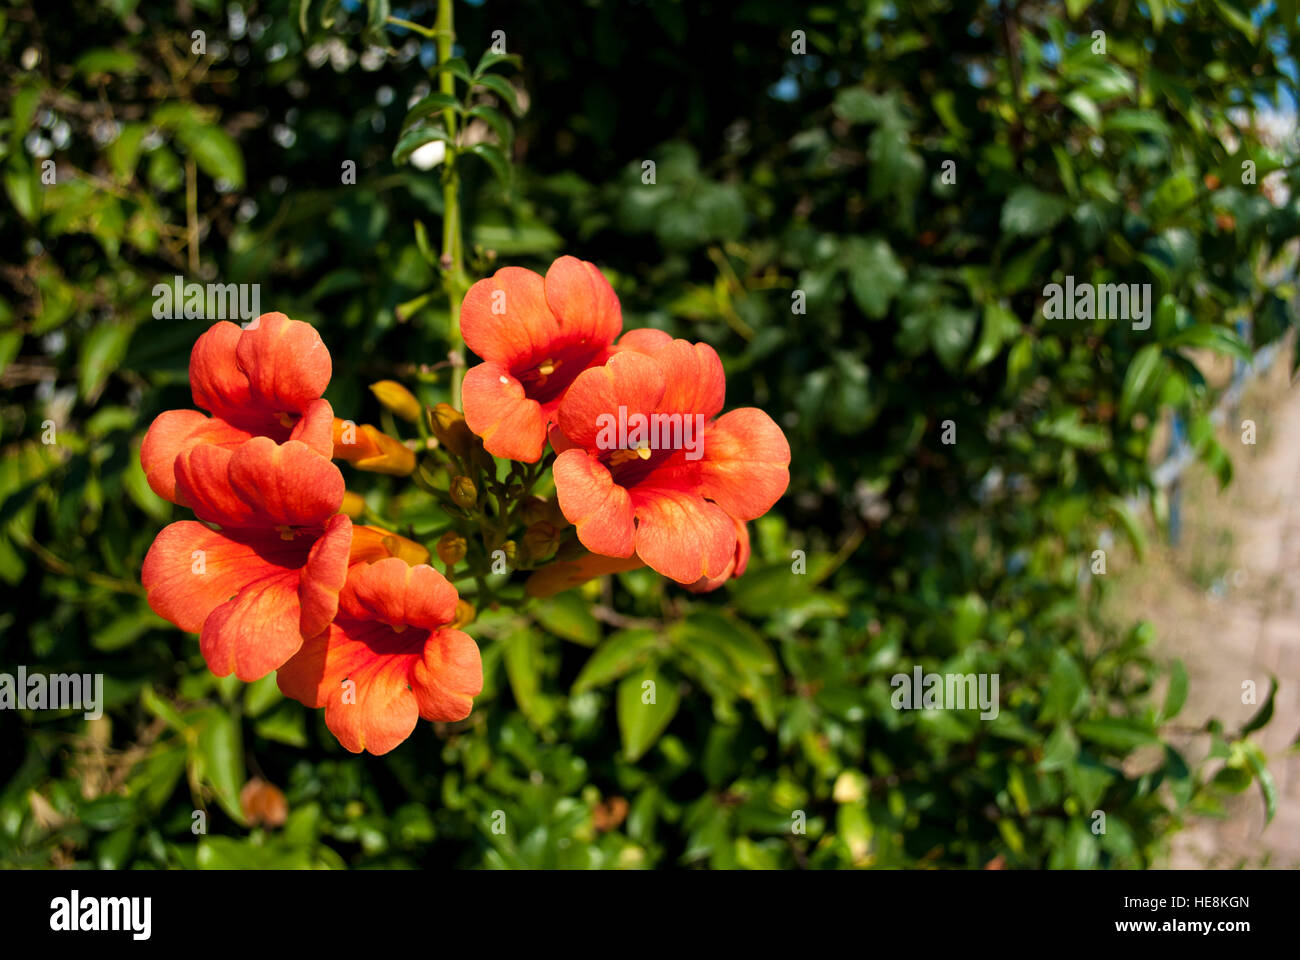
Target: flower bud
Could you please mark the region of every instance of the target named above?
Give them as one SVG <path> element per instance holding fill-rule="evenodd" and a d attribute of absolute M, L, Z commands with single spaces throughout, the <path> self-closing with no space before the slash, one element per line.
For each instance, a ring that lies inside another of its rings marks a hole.
<path fill-rule="evenodd" d="M 454 531 L 448 531 L 438 541 L 435 548 L 440 559 L 449 568 L 463 560 L 467 552 L 467 542 L 464 537 Z"/>
<path fill-rule="evenodd" d="M 530 495 L 521 502 L 519 509 L 519 515 L 526 524 L 531 525 L 548 519 L 549 513 L 547 501 L 540 496 Z"/>
<path fill-rule="evenodd" d="M 450 490 L 450 497 L 456 505 L 466 510 L 470 510 L 474 508 L 477 502 L 477 489 L 474 483 L 468 476 L 457 476 L 451 481 Z"/>
<path fill-rule="evenodd" d="M 366 506 L 364 499 L 361 495 L 353 491 L 349 491 L 345 490 L 341 506 L 339 512 L 344 514 L 354 520 L 360 519 L 364 514 Z"/>
<path fill-rule="evenodd" d="M 465 459 L 473 447 L 474 437 L 465 421 L 463 414 L 447 403 L 440 403 L 425 412 L 430 431 L 446 449 L 458 457 Z"/>
<path fill-rule="evenodd" d="M 349 461 L 358 469 L 401 476 L 407 476 L 414 471 L 416 464 L 415 453 L 400 441 L 369 425 L 360 425 L 334 418 L 333 457 Z"/>
<path fill-rule="evenodd" d="M 417 422 L 422 413 L 422 406 L 416 397 L 403 385 L 393 380 L 382 380 L 370 385 L 370 389 L 382 405 L 396 415 L 410 422 Z"/>
<path fill-rule="evenodd" d="M 558 548 L 560 537 L 559 531 L 552 525 L 544 521 L 540 521 L 529 526 L 523 535 L 522 542 L 523 546 L 531 560 L 536 561 L 547 559 Z"/>
<path fill-rule="evenodd" d="M 468 625 L 474 621 L 476 617 L 476 608 L 466 600 L 460 599 L 457 603 L 453 620 L 451 624 L 453 628 L 460 629 Z"/>

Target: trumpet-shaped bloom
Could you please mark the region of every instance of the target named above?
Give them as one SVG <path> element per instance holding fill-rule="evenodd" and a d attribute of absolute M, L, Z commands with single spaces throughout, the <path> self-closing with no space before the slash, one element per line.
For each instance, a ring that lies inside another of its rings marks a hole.
<path fill-rule="evenodd" d="M 717 589 L 730 579 L 742 576 L 747 568 L 751 553 L 751 543 L 746 525 L 738 519 L 735 523 L 737 537 L 736 550 L 732 560 L 718 577 L 702 577 L 694 583 L 686 585 L 686 589 L 695 593 L 707 593 Z"/>
<path fill-rule="evenodd" d="M 567 389 L 584 370 L 603 363 L 622 326 L 621 308 L 612 288 L 593 264 L 566 255 L 553 262 L 545 277 L 521 268 L 506 267 L 473 285 L 462 302 L 461 329 L 466 345 L 485 361 L 467 371 L 463 385 L 464 414 L 470 429 L 481 438 L 487 451 L 495 456 L 530 462 L 539 460 L 547 438 L 547 429 Z"/>
<path fill-rule="evenodd" d="M 150 485 L 158 495 L 179 503 L 174 470 L 178 457 L 200 444 L 231 448 L 257 435 L 279 442 L 294 439 L 328 458 L 331 454 L 333 413 L 328 402 L 320 398 L 331 377 L 331 358 L 317 332 L 308 324 L 291 320 L 281 313 L 262 314 L 247 330 L 226 320 L 213 325 L 197 340 L 191 354 L 189 373 L 194 403 L 212 414 L 211 418 L 195 410 L 170 410 L 159 415 L 150 427 L 141 448 L 141 462 Z"/>
<path fill-rule="evenodd" d="M 182 629 L 200 634 L 200 648 L 211 670 L 219 677 L 234 673 L 244 682 L 258 679 L 281 665 L 298 650 L 304 638 L 321 633 L 333 618 L 349 565 L 352 534 L 351 520 L 338 512 L 344 492 L 342 473 L 326 458 L 295 439 L 280 444 L 259 435 L 232 448 L 199 443 L 176 456 L 176 490 L 200 519 L 221 525 L 220 531 L 190 520 L 171 524 L 157 536 L 146 557 L 141 575 L 150 607 Z"/>
<path fill-rule="evenodd" d="M 218 677 L 234 673 L 241 681 L 255 681 L 279 667 L 299 650 L 304 637 L 319 635 L 337 612 L 339 592 L 347 579 L 352 521 L 339 513 L 318 526 L 283 531 L 272 528 L 237 528 L 218 532 L 194 520 L 172 523 L 160 532 L 145 558 L 141 576 L 151 609 L 183 630 L 200 634 L 200 649 L 209 667 Z"/>
<path fill-rule="evenodd" d="M 482 668 L 478 649 L 471 637 L 452 627 L 459 597 L 455 587 L 428 565 L 411 566 L 397 556 L 353 567 L 341 595 L 338 615 L 325 633 L 311 639 L 276 675 L 281 692 L 311 707 L 325 707 L 326 725 L 350 752 L 386 753 L 410 736 L 419 720 L 450 721 L 465 719 L 482 687 Z"/>
<path fill-rule="evenodd" d="M 720 360 L 711 346 L 673 339 L 655 331 L 634 331 L 622 339 L 610 360 L 576 377 L 558 410 L 552 440 L 559 454 L 553 467 L 558 501 L 567 519 L 575 525 L 579 541 L 594 553 L 612 557 L 638 556 L 652 569 L 685 585 L 722 577 L 738 563 L 737 523 L 762 517 L 788 487 L 790 448 L 780 428 L 761 410 L 743 407 L 718 417 L 724 403 L 725 381 Z M 648 424 L 649 440 L 635 429 L 612 431 L 612 424 Z"/>

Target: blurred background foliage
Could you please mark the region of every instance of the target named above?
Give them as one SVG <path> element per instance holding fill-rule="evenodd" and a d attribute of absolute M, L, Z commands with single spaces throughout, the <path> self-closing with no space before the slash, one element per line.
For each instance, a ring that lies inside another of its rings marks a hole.
<path fill-rule="evenodd" d="M 713 595 L 695 598 L 642 569 L 515 610 L 479 611 L 486 689 L 466 723 L 427 725 L 386 758 L 345 754 L 315 713 L 281 697 L 272 678 L 247 686 L 208 674 L 195 642 L 149 612 L 137 579 L 155 531 L 185 513 L 151 495 L 137 462 L 139 437 L 161 409 L 189 406 L 187 352 L 207 321 L 153 318 L 154 283 L 189 280 L 260 284 L 261 306 L 317 325 L 335 358 L 329 398 L 340 416 L 384 424 L 368 382 L 397 378 L 430 403 L 448 399 L 448 314 L 436 251 L 443 209 L 439 170 L 392 158 L 408 107 L 436 88 L 434 44 L 387 17 L 433 26 L 434 4 L 85 0 L 37 5 L 0 1 L 0 249 L 0 579 L 0 668 L 105 674 L 104 718 L 32 711 L 0 715 L 0 861 L 8 866 L 187 867 L 1145 867 L 1187 817 L 1219 812 L 1221 795 L 1257 786 L 1270 809 L 1276 792 L 1250 731 L 1207 726 L 1194 757 L 1168 729 L 1187 693 L 1184 671 L 1152 660 L 1150 624 L 1108 625 L 1097 613 L 1107 578 L 1087 574 L 1102 529 L 1142 541 L 1147 524 L 1130 506 L 1149 486 L 1163 410 L 1180 410 L 1197 453 L 1228 481 L 1232 465 L 1205 416 L 1216 396 L 1194 361 L 1206 350 L 1235 355 L 1283 336 L 1293 321 L 1293 239 L 1300 230 L 1298 175 L 1271 123 L 1295 105 L 1296 3 L 1176 2 L 703 2 L 457 3 L 457 53 L 475 65 L 500 29 L 520 64 L 473 98 L 487 109 L 465 136 L 491 149 L 461 164 L 470 275 L 573 253 L 606 269 L 623 303 L 625 326 L 651 325 L 716 345 L 728 369 L 728 406 L 760 405 L 784 426 L 794 452 L 790 493 L 756 525 L 750 572 Z M 1152 324 L 1043 318 L 1042 287 L 1064 279 L 1153 284 Z M 893 710 L 889 677 L 912 670 L 1001 675 L 1001 713 Z M 403 532 L 426 542 L 445 520 L 434 503 L 401 481 L 343 467 L 351 488 Z M 659 704 L 638 708 L 642 680 L 658 680 Z M 518 97 L 513 137 L 497 122 Z"/>

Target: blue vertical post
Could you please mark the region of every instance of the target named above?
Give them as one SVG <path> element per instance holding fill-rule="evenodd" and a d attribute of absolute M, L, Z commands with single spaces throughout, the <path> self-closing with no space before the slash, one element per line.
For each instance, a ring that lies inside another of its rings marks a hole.
<path fill-rule="evenodd" d="M 1182 504 L 1181 471 L 1171 482 L 1169 490 L 1169 540 L 1172 545 L 1177 546 L 1181 536 L 1181 510 Z M 1179 457 L 1187 445 L 1186 425 L 1182 413 L 1176 410 L 1173 414 L 1169 456 L 1172 461 Z"/>

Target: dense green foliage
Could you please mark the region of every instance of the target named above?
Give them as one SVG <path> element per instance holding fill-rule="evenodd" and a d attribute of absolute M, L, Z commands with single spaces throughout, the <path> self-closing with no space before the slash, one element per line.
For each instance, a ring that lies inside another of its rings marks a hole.
<path fill-rule="evenodd" d="M 335 358 L 329 398 L 340 416 L 384 424 L 367 383 L 397 378 L 429 403 L 449 399 L 448 314 L 436 250 L 443 212 L 440 172 L 393 161 L 409 103 L 433 87 L 415 33 L 382 23 L 389 6 L 255 0 L 247 5 L 79 2 L 55 23 L 12 1 L 2 6 L 0 361 L 0 578 L 0 667 L 105 673 L 104 720 L 36 712 L 0 716 L 0 752 L 15 763 L 0 796 L 0 861 L 8 865 L 614 867 L 1147 866 L 1187 815 L 1216 810 L 1221 792 L 1272 784 L 1245 732 L 1210 730 L 1211 764 L 1186 761 L 1162 729 L 1186 697 L 1186 675 L 1151 660 L 1152 627 L 1109 628 L 1096 614 L 1106 577 L 1082 577 L 1102 527 L 1143 536 L 1126 498 L 1147 488 L 1160 410 L 1182 409 L 1199 454 L 1227 479 L 1231 468 L 1204 415 L 1214 400 L 1189 351 L 1246 352 L 1233 324 L 1251 318 L 1256 346 L 1280 337 L 1292 321 L 1290 285 L 1271 286 L 1267 269 L 1300 230 L 1300 175 L 1285 167 L 1286 202 L 1266 174 L 1285 164 L 1253 131 L 1254 107 L 1294 93 L 1295 2 L 1251 14 L 1232 2 L 786 4 L 776 1 L 457 5 L 457 50 L 473 67 L 501 29 L 520 66 L 494 65 L 524 93 L 514 118 L 497 80 L 474 95 L 510 142 L 459 162 L 470 278 L 509 262 L 541 270 L 560 252 L 597 262 L 615 282 L 628 326 L 650 325 L 715 344 L 727 365 L 729 406 L 760 405 L 784 427 L 794 454 L 790 492 L 754 529 L 755 557 L 745 577 L 699 598 L 638 570 L 541 603 L 478 612 L 487 686 L 464 724 L 427 725 L 386 758 L 347 755 L 313 712 L 279 696 L 273 677 L 249 686 L 211 677 L 195 642 L 150 613 L 138 584 L 141 560 L 158 528 L 183 514 L 150 493 L 138 464 L 138 439 L 159 410 L 190 406 L 185 363 L 203 320 L 154 320 L 152 287 L 173 277 L 260 284 L 262 306 L 317 325 Z M 1001 676 L 1001 713 L 895 711 L 889 677 L 913 669 Z M 1153 284 L 1152 322 L 1044 318 L 1043 287 L 1064 279 Z M 435 503 L 400 480 L 343 470 L 374 511 L 425 543 L 446 521 Z M 245 826 L 236 796 L 253 771 L 285 790 L 291 814 L 280 830 Z M 660 680 L 656 710 L 631 709 L 647 676 Z M 431 3 L 391 13 L 432 27 Z M 40 154 L 53 150 L 58 182 L 42 185 Z M 190 831 L 198 808 L 209 811 L 207 836 Z M 207 55 L 191 54 L 193 30 L 205 30 Z"/>

